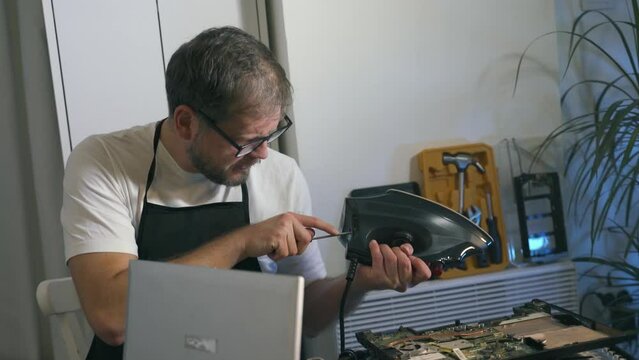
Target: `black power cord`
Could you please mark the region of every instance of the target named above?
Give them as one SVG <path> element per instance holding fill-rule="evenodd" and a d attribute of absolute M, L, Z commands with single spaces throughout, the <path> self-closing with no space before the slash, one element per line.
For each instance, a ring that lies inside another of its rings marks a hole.
<path fill-rule="evenodd" d="M 345 310 L 348 292 L 351 285 L 355 276 L 358 264 L 358 261 L 355 259 L 350 261 L 349 267 L 346 276 L 346 283 L 341 299 L 340 304 L 339 315 L 340 337 L 340 359 L 345 358 L 345 359 L 352 358 L 350 354 L 346 354 L 345 343 L 344 322 Z"/>

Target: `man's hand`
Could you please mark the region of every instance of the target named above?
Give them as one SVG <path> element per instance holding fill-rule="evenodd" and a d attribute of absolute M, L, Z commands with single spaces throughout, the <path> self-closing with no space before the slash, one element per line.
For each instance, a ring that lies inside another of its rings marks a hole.
<path fill-rule="evenodd" d="M 347 312 L 352 309 L 359 303 L 366 292 L 372 290 L 392 289 L 402 292 L 409 287 L 431 278 L 431 271 L 424 261 L 412 255 L 413 251 L 412 245 L 406 244 L 392 248 L 387 245 L 379 245 L 377 241 L 370 241 L 369 246 L 372 258 L 372 266 L 366 266 L 360 265 L 357 270 L 353 284 L 353 291 L 349 294 L 346 306 Z M 330 325 L 337 315 L 340 307 L 340 300 L 346 284 L 346 280 L 344 276 L 329 278 L 316 281 L 306 286 L 305 292 L 304 317 L 304 328 L 307 335 L 313 335 Z"/>
<path fill-rule="evenodd" d="M 372 260 L 372 266 L 360 266 L 357 271 L 354 284 L 363 290 L 371 290 L 392 289 L 403 292 L 408 288 L 431 278 L 431 271 L 424 261 L 412 255 L 413 253 L 413 247 L 409 244 L 404 244 L 398 247 L 390 247 L 384 244 L 379 245 L 377 241 L 373 240 L 369 244 Z"/>
<path fill-rule="evenodd" d="M 313 238 L 314 234 L 313 228 L 317 228 L 330 234 L 337 234 L 338 232 L 332 225 L 318 218 L 289 212 L 275 216 L 266 220 L 238 230 L 237 233 L 243 240 L 243 257 L 256 257 L 264 255 L 268 255 L 274 260 L 278 260 L 288 256 L 292 256 L 302 254 Z"/>

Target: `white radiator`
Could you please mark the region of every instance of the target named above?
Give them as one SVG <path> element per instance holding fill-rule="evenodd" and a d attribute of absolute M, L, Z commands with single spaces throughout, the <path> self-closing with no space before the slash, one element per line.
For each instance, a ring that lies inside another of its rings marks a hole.
<path fill-rule="evenodd" d="M 474 322 L 512 314 L 512 308 L 534 299 L 540 299 L 573 311 L 577 311 L 578 303 L 576 287 L 576 271 L 573 263 L 568 261 L 557 263 L 531 266 L 481 275 L 469 276 L 447 280 L 436 280 L 423 283 L 403 293 L 392 291 L 381 291 L 368 293 L 355 311 L 345 318 L 346 349 L 362 349 L 355 337 L 356 332 L 371 330 L 375 332 L 396 330 L 400 326 L 411 327 L 416 330 L 422 330 L 454 323 L 456 319 L 465 322 Z M 337 326 L 337 343 L 339 344 L 339 326 Z"/>

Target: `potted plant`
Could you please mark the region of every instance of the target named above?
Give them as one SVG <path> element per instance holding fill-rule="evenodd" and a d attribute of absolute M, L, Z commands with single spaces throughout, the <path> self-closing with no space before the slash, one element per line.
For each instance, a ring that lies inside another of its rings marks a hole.
<path fill-rule="evenodd" d="M 566 152 L 565 176 L 570 185 L 568 214 L 581 219 L 589 226 L 590 254 L 572 260 L 592 265 L 583 275 L 599 280 L 608 287 L 609 293 L 599 290 L 585 293 L 582 302 L 591 295 L 597 295 L 612 315 L 612 322 L 625 320 L 625 327 L 634 326 L 636 315 L 630 304 L 639 297 L 639 265 L 636 257 L 639 252 L 639 213 L 637 203 L 639 196 L 639 113 L 638 29 L 639 9 L 638 0 L 629 0 L 627 4 L 631 20 L 618 20 L 599 10 L 587 10 L 580 13 L 573 22 L 570 30 L 560 30 L 545 34 L 532 41 L 521 56 L 517 69 L 515 89 L 526 53 L 534 42 L 542 37 L 554 34 L 564 38 L 566 62 L 562 77 L 578 65 L 579 56 L 586 52 L 591 56 L 596 56 L 606 70 L 602 74 L 593 72 L 583 73 L 583 78 L 564 84 L 560 103 L 567 114 L 567 104 L 578 96 L 580 101 L 579 112 L 567 115 L 565 121 L 548 135 L 536 151 L 537 158 L 553 143 L 560 141 Z M 621 250 L 604 253 L 599 251 L 606 242 L 622 241 Z M 615 318 L 615 314 L 620 314 L 622 304 L 625 319 Z M 604 32 L 608 35 L 604 38 L 598 37 Z"/>

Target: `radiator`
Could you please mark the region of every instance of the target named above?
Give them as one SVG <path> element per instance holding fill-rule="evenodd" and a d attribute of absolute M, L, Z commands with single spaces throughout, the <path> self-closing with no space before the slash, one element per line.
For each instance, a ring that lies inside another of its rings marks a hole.
<path fill-rule="evenodd" d="M 356 332 L 371 330 L 375 332 L 396 330 L 400 326 L 406 326 L 421 330 L 452 324 L 457 320 L 464 322 L 474 322 L 512 314 L 512 308 L 536 298 L 565 308 L 572 311 L 577 311 L 578 304 L 575 266 L 570 260 L 556 263 L 509 269 L 487 274 L 463 277 L 454 279 L 429 281 L 412 288 L 403 293 L 392 291 L 378 291 L 367 294 L 360 305 L 345 320 L 346 349 L 362 349 L 355 337 Z M 339 326 L 337 326 L 337 343 L 339 344 Z"/>

